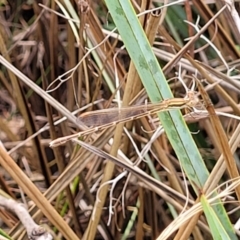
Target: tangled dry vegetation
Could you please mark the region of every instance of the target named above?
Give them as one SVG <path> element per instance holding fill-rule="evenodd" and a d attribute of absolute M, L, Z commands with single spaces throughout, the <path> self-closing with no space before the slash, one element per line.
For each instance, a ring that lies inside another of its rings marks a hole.
<path fill-rule="evenodd" d="M 240 91 L 239 76 L 240 40 L 239 1 L 211 0 L 174 1 L 147 0 L 119 1 L 115 0 L 9 1 L 0 1 L 0 64 L 0 139 L 2 144 L 0 150 L 0 176 L 1 192 L 0 197 L 1 239 L 138 239 L 237 239 L 239 234 L 239 206 L 240 190 L 238 182 L 239 156 L 239 95 Z M 138 15 L 139 23 L 132 9 L 130 3 Z M 166 3 L 165 8 L 158 8 Z"/>

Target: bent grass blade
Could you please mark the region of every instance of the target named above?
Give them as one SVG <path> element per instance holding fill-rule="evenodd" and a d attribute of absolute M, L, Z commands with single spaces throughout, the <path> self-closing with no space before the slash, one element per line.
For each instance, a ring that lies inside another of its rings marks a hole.
<path fill-rule="evenodd" d="M 79 116 L 79 121 L 84 123 L 88 126 L 92 127 L 88 129 L 75 134 L 53 140 L 50 144 L 51 148 L 52 147 L 60 145 L 73 138 L 87 135 L 113 126 L 117 124 L 122 123 L 129 121 L 138 119 L 145 116 L 164 111 L 168 111 L 172 109 L 176 109 L 191 108 L 195 106 L 199 103 L 199 99 L 198 99 L 193 91 L 189 91 L 185 98 L 173 98 L 164 100 L 159 103 L 155 103 L 143 105 L 125 107 L 121 108 L 114 108 L 92 111 L 84 113 Z"/>

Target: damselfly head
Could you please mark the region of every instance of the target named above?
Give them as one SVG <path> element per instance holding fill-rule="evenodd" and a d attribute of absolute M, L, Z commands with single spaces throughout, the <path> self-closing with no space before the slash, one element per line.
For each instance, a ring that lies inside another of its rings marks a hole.
<path fill-rule="evenodd" d="M 188 100 L 186 103 L 186 105 L 190 107 L 194 107 L 200 102 L 198 96 L 197 98 L 197 93 L 194 91 L 188 91 L 187 95 L 183 98 L 186 100 Z"/>

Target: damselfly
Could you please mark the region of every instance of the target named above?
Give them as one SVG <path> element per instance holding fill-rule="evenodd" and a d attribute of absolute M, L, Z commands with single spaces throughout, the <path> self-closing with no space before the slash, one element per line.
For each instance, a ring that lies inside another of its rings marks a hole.
<path fill-rule="evenodd" d="M 112 108 L 100 110 L 92 111 L 84 113 L 79 116 L 79 120 L 85 124 L 90 127 L 99 127 L 99 130 L 116 124 L 125 122 L 143 117 L 149 115 L 163 111 L 167 111 L 172 109 L 176 109 L 189 108 L 193 107 L 200 101 L 193 92 L 189 92 L 185 98 L 173 98 L 164 100 L 159 103 L 152 103 L 148 104 L 131 106 L 119 108 Z"/>
<path fill-rule="evenodd" d="M 128 121 L 137 119 L 145 116 L 164 111 L 167 111 L 172 109 L 176 109 L 191 108 L 195 106 L 200 102 L 196 95 L 193 91 L 189 91 L 184 98 L 173 98 L 164 100 L 158 103 L 154 103 L 143 105 L 132 106 L 120 108 L 113 108 L 93 111 L 87 112 L 80 115 L 79 118 L 80 122 L 82 122 L 91 127 L 91 128 L 69 136 L 59 138 L 51 142 L 50 146 L 56 146 L 65 142 L 75 137 L 84 136 L 93 133 L 97 131 L 102 130 L 115 125 L 119 123 L 123 123 Z"/>

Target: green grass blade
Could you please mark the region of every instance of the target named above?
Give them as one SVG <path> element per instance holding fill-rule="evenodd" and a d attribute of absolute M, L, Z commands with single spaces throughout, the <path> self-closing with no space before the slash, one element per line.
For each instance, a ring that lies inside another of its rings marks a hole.
<path fill-rule="evenodd" d="M 220 240 L 229 240 L 232 238 L 229 238 L 229 237 L 223 226 L 212 207 L 208 202 L 208 201 L 204 195 L 202 195 L 201 200 L 202 206 L 208 222 L 213 238 L 213 239 Z"/>
<path fill-rule="evenodd" d="M 135 13 L 129 1 L 122 1 L 106 1 L 107 4 L 112 16 L 119 31 L 130 56 L 136 67 L 146 90 L 152 102 L 158 102 L 164 99 L 173 97 L 172 93 L 170 89 L 163 73 L 141 27 L 139 22 L 136 17 Z M 196 184 L 200 188 L 203 186 L 208 176 L 208 172 L 204 164 L 200 154 L 184 121 L 180 112 L 180 111 L 175 110 L 167 112 L 163 112 L 158 115 L 171 143 L 183 166 L 190 180 Z M 191 159 L 195 159 L 195 161 L 191 161 Z"/>
<path fill-rule="evenodd" d="M 106 3 L 113 19 L 116 25 L 128 52 L 131 58 L 134 63 L 139 75 L 151 101 L 154 102 L 158 102 L 164 99 L 173 97 L 170 89 L 164 75 L 150 46 L 142 28 L 130 3 L 128 0 L 106 0 Z M 208 176 L 208 172 L 199 152 L 193 139 L 180 112 L 176 110 L 159 113 L 159 118 L 174 149 L 183 168 L 196 192 L 202 188 Z M 231 238 L 232 239 L 236 239 L 235 235 L 226 213 L 222 205 L 218 205 L 214 207 L 217 215 Z"/>

